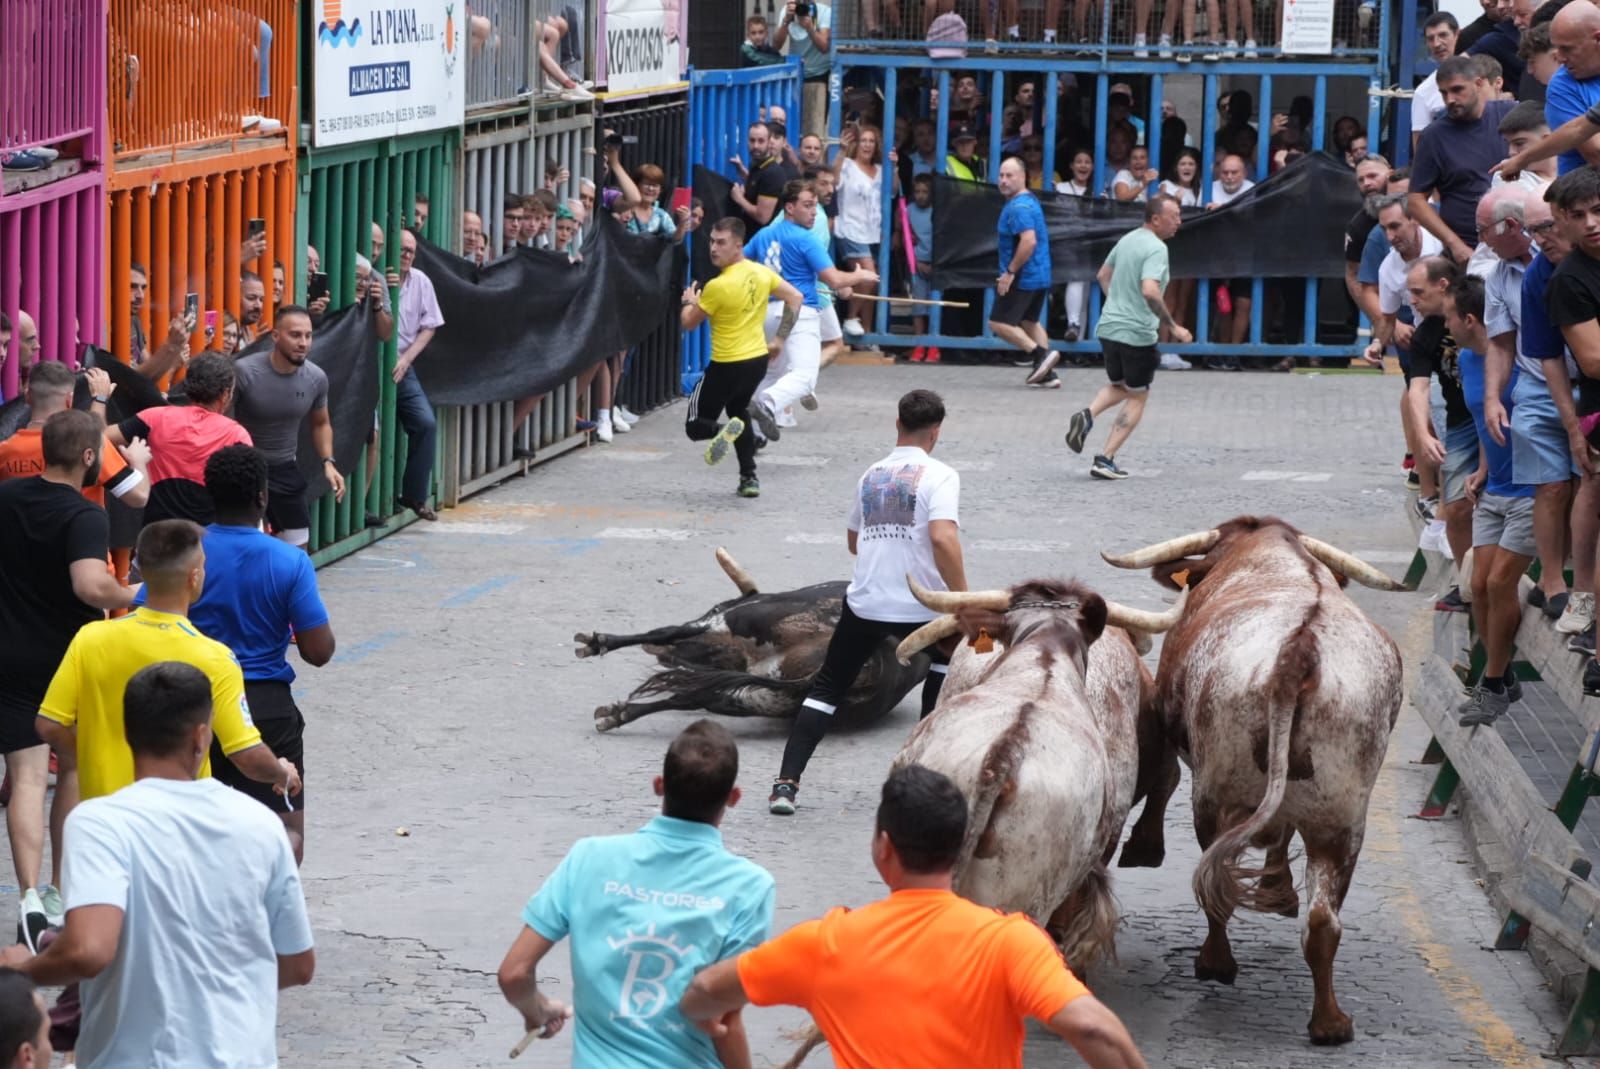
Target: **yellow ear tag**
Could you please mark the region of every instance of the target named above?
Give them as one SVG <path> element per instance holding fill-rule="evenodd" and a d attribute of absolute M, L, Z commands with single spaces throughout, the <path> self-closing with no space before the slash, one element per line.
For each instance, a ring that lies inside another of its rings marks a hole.
<path fill-rule="evenodd" d="M 1178 586 L 1181 589 L 1187 587 L 1187 580 L 1190 573 L 1186 568 L 1185 570 L 1171 574 L 1171 578 Z"/>
<path fill-rule="evenodd" d="M 972 641 L 971 646 L 976 653 L 983 654 L 992 653 L 995 644 L 985 628 L 980 628 L 978 634 Z"/>

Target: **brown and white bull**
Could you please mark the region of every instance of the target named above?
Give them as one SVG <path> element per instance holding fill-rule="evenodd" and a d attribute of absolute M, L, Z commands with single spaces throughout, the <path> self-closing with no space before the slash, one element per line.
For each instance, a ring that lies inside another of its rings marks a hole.
<path fill-rule="evenodd" d="M 718 548 L 716 559 L 739 590 L 739 597 L 720 602 L 694 620 L 634 634 L 583 632 L 574 636 L 577 658 L 596 657 L 620 648 L 639 645 L 662 664 L 623 701 L 599 707 L 594 712 L 596 731 L 606 732 L 651 713 L 675 708 L 732 716 L 795 717 L 822 662 L 841 611 L 847 582 L 835 581 L 789 591 L 765 594 L 724 548 Z M 893 639 L 885 638 L 874 650 L 834 716 L 838 727 L 860 727 L 884 717 L 927 675 L 932 659 L 924 654 L 903 665 L 896 659 Z"/>
<path fill-rule="evenodd" d="M 1309 1038 L 1320 1045 L 1351 1041 L 1353 1022 L 1336 1004 L 1331 973 L 1341 934 L 1340 912 L 1362 844 L 1369 800 L 1401 702 L 1401 662 L 1394 643 L 1343 591 L 1346 577 L 1380 590 L 1404 589 L 1378 569 L 1275 518 L 1245 517 L 1129 553 L 1104 558 L 1122 568 L 1151 568 L 1159 583 L 1189 591 L 1181 616 L 1164 639 L 1156 681 L 1156 703 L 1165 715 L 1170 738 L 1191 771 L 1194 825 L 1203 853 L 1192 882 L 1210 931 L 1195 961 L 1196 977 L 1232 984 L 1238 971 L 1225 928 L 1236 907 L 1296 916 L 1299 905 L 1287 856 L 1292 836 L 1300 834 L 1307 860 L 1305 886 L 1309 903 L 1301 941 L 1315 986 Z M 1250 847 L 1266 850 L 1265 863 L 1251 868 L 1242 857 Z"/>
<path fill-rule="evenodd" d="M 1083 971 L 1112 952 L 1117 914 L 1106 870 L 1135 797 L 1140 761 L 1139 719 L 1152 683 L 1129 633 L 1160 633 L 1176 621 L 1178 610 L 1156 615 L 1109 602 L 1077 583 L 1033 581 L 1006 590 L 968 593 L 913 591 L 922 603 L 946 614 L 907 638 L 898 649 L 902 658 L 949 634 L 986 632 L 995 644 L 991 653 L 962 644 L 955 653 L 938 706 L 914 731 L 893 764 L 919 763 L 950 776 L 969 798 L 970 818 L 956 874 L 957 893 L 983 904 L 1029 914 L 1055 936 L 1070 964 Z"/>

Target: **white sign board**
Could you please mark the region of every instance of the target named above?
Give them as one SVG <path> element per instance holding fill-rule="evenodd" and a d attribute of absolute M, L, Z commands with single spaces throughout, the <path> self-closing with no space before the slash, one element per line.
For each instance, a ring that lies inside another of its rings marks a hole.
<path fill-rule="evenodd" d="M 632 92 L 671 84 L 682 80 L 685 62 L 687 0 L 604 0 L 598 29 L 601 38 L 599 78 L 611 93 Z"/>
<path fill-rule="evenodd" d="M 1305 55 L 1330 54 L 1332 50 L 1334 25 L 1335 0 L 1282 0 L 1281 48 L 1286 55 Z"/>
<path fill-rule="evenodd" d="M 341 145 L 463 124 L 465 104 L 465 0 L 312 0 L 315 41 L 312 138 L 315 146 Z"/>

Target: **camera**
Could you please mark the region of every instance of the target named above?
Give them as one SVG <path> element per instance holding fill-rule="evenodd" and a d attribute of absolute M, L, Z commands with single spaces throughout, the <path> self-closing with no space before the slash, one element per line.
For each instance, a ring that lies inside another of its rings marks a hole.
<path fill-rule="evenodd" d="M 619 148 L 625 145 L 637 145 L 639 140 L 636 135 L 625 135 L 613 133 L 607 133 L 603 140 L 603 146 L 607 149 Z"/>
<path fill-rule="evenodd" d="M 795 5 L 795 15 L 797 18 L 810 17 L 815 14 L 815 9 L 813 4 L 804 0 L 800 0 Z"/>

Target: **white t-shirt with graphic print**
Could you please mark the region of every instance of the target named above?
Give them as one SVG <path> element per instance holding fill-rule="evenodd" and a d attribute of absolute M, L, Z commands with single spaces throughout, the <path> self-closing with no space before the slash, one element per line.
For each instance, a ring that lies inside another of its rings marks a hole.
<path fill-rule="evenodd" d="M 901 446 L 867 469 L 858 484 L 848 524 L 850 530 L 858 532 L 856 564 L 846 598 L 853 613 L 865 619 L 884 622 L 925 622 L 939 615 L 916 601 L 905 579 L 909 573 L 926 589 L 941 591 L 948 589 L 936 567 L 928 527 L 933 519 L 958 522 L 959 474 L 917 446 Z"/>

